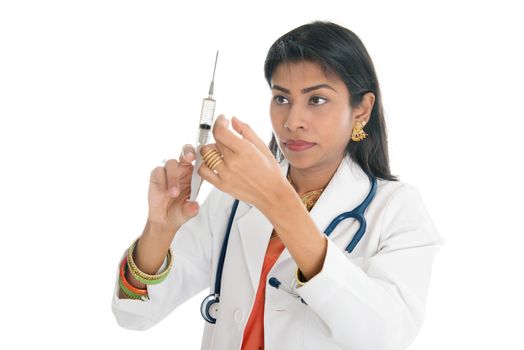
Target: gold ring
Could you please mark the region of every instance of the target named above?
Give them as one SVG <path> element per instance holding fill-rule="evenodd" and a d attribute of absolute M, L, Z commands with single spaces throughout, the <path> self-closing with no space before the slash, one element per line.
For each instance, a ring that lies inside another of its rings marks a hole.
<path fill-rule="evenodd" d="M 211 149 L 203 155 L 203 159 L 207 166 L 213 171 L 223 160 L 222 156 L 217 150 L 213 149 Z"/>

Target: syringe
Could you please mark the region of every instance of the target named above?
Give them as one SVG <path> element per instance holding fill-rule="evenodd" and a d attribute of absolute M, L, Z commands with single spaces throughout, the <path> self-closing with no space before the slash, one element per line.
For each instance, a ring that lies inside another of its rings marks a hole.
<path fill-rule="evenodd" d="M 202 180 L 198 172 L 202 159 L 200 152 L 201 147 L 209 142 L 209 134 L 213 124 L 216 102 L 213 98 L 214 84 L 214 79 L 218 57 L 218 50 L 217 50 L 212 80 L 209 89 L 208 97 L 203 99 L 201 114 L 200 118 L 198 135 L 195 149 L 196 151 L 196 159 L 192 175 L 190 201 L 195 201 L 201 186 Z"/>

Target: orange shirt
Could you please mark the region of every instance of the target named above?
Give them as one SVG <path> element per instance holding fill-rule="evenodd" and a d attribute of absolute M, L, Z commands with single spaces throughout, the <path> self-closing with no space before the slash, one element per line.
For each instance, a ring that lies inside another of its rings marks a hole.
<path fill-rule="evenodd" d="M 270 239 L 263 264 L 261 275 L 253 307 L 243 333 L 242 350 L 264 350 L 264 317 L 265 295 L 267 275 L 273 266 L 285 247 L 280 238 L 277 236 Z M 302 201 L 309 212 L 320 196 L 323 189 L 309 192 L 301 196 Z M 275 229 L 272 234 L 276 234 Z"/>
<path fill-rule="evenodd" d="M 260 350 L 264 349 L 264 310 L 266 283 L 267 275 L 280 255 L 284 248 L 284 245 L 279 237 L 277 236 L 269 240 L 269 242 L 262 269 L 261 276 L 253 307 L 250 314 L 247 324 L 244 330 L 243 340 L 241 349 L 252 350 Z"/>

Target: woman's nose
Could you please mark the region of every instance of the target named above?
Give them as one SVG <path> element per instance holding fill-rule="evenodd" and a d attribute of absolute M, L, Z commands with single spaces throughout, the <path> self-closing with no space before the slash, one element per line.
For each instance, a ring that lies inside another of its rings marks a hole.
<path fill-rule="evenodd" d="M 294 104 L 290 106 L 288 115 L 284 125 L 288 130 L 293 132 L 299 129 L 299 128 L 306 129 L 306 120 L 305 116 L 306 112 L 299 104 Z"/>

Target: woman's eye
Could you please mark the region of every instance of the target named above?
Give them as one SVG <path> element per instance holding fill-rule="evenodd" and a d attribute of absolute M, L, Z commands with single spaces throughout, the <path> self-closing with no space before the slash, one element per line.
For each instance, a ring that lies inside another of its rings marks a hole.
<path fill-rule="evenodd" d="M 324 98 L 319 96 L 313 96 L 310 100 L 313 105 L 322 105 L 326 103 L 327 101 L 328 100 Z"/>
<path fill-rule="evenodd" d="M 276 103 L 280 105 L 284 104 L 288 104 L 289 102 L 284 96 L 278 95 L 273 98 Z"/>

